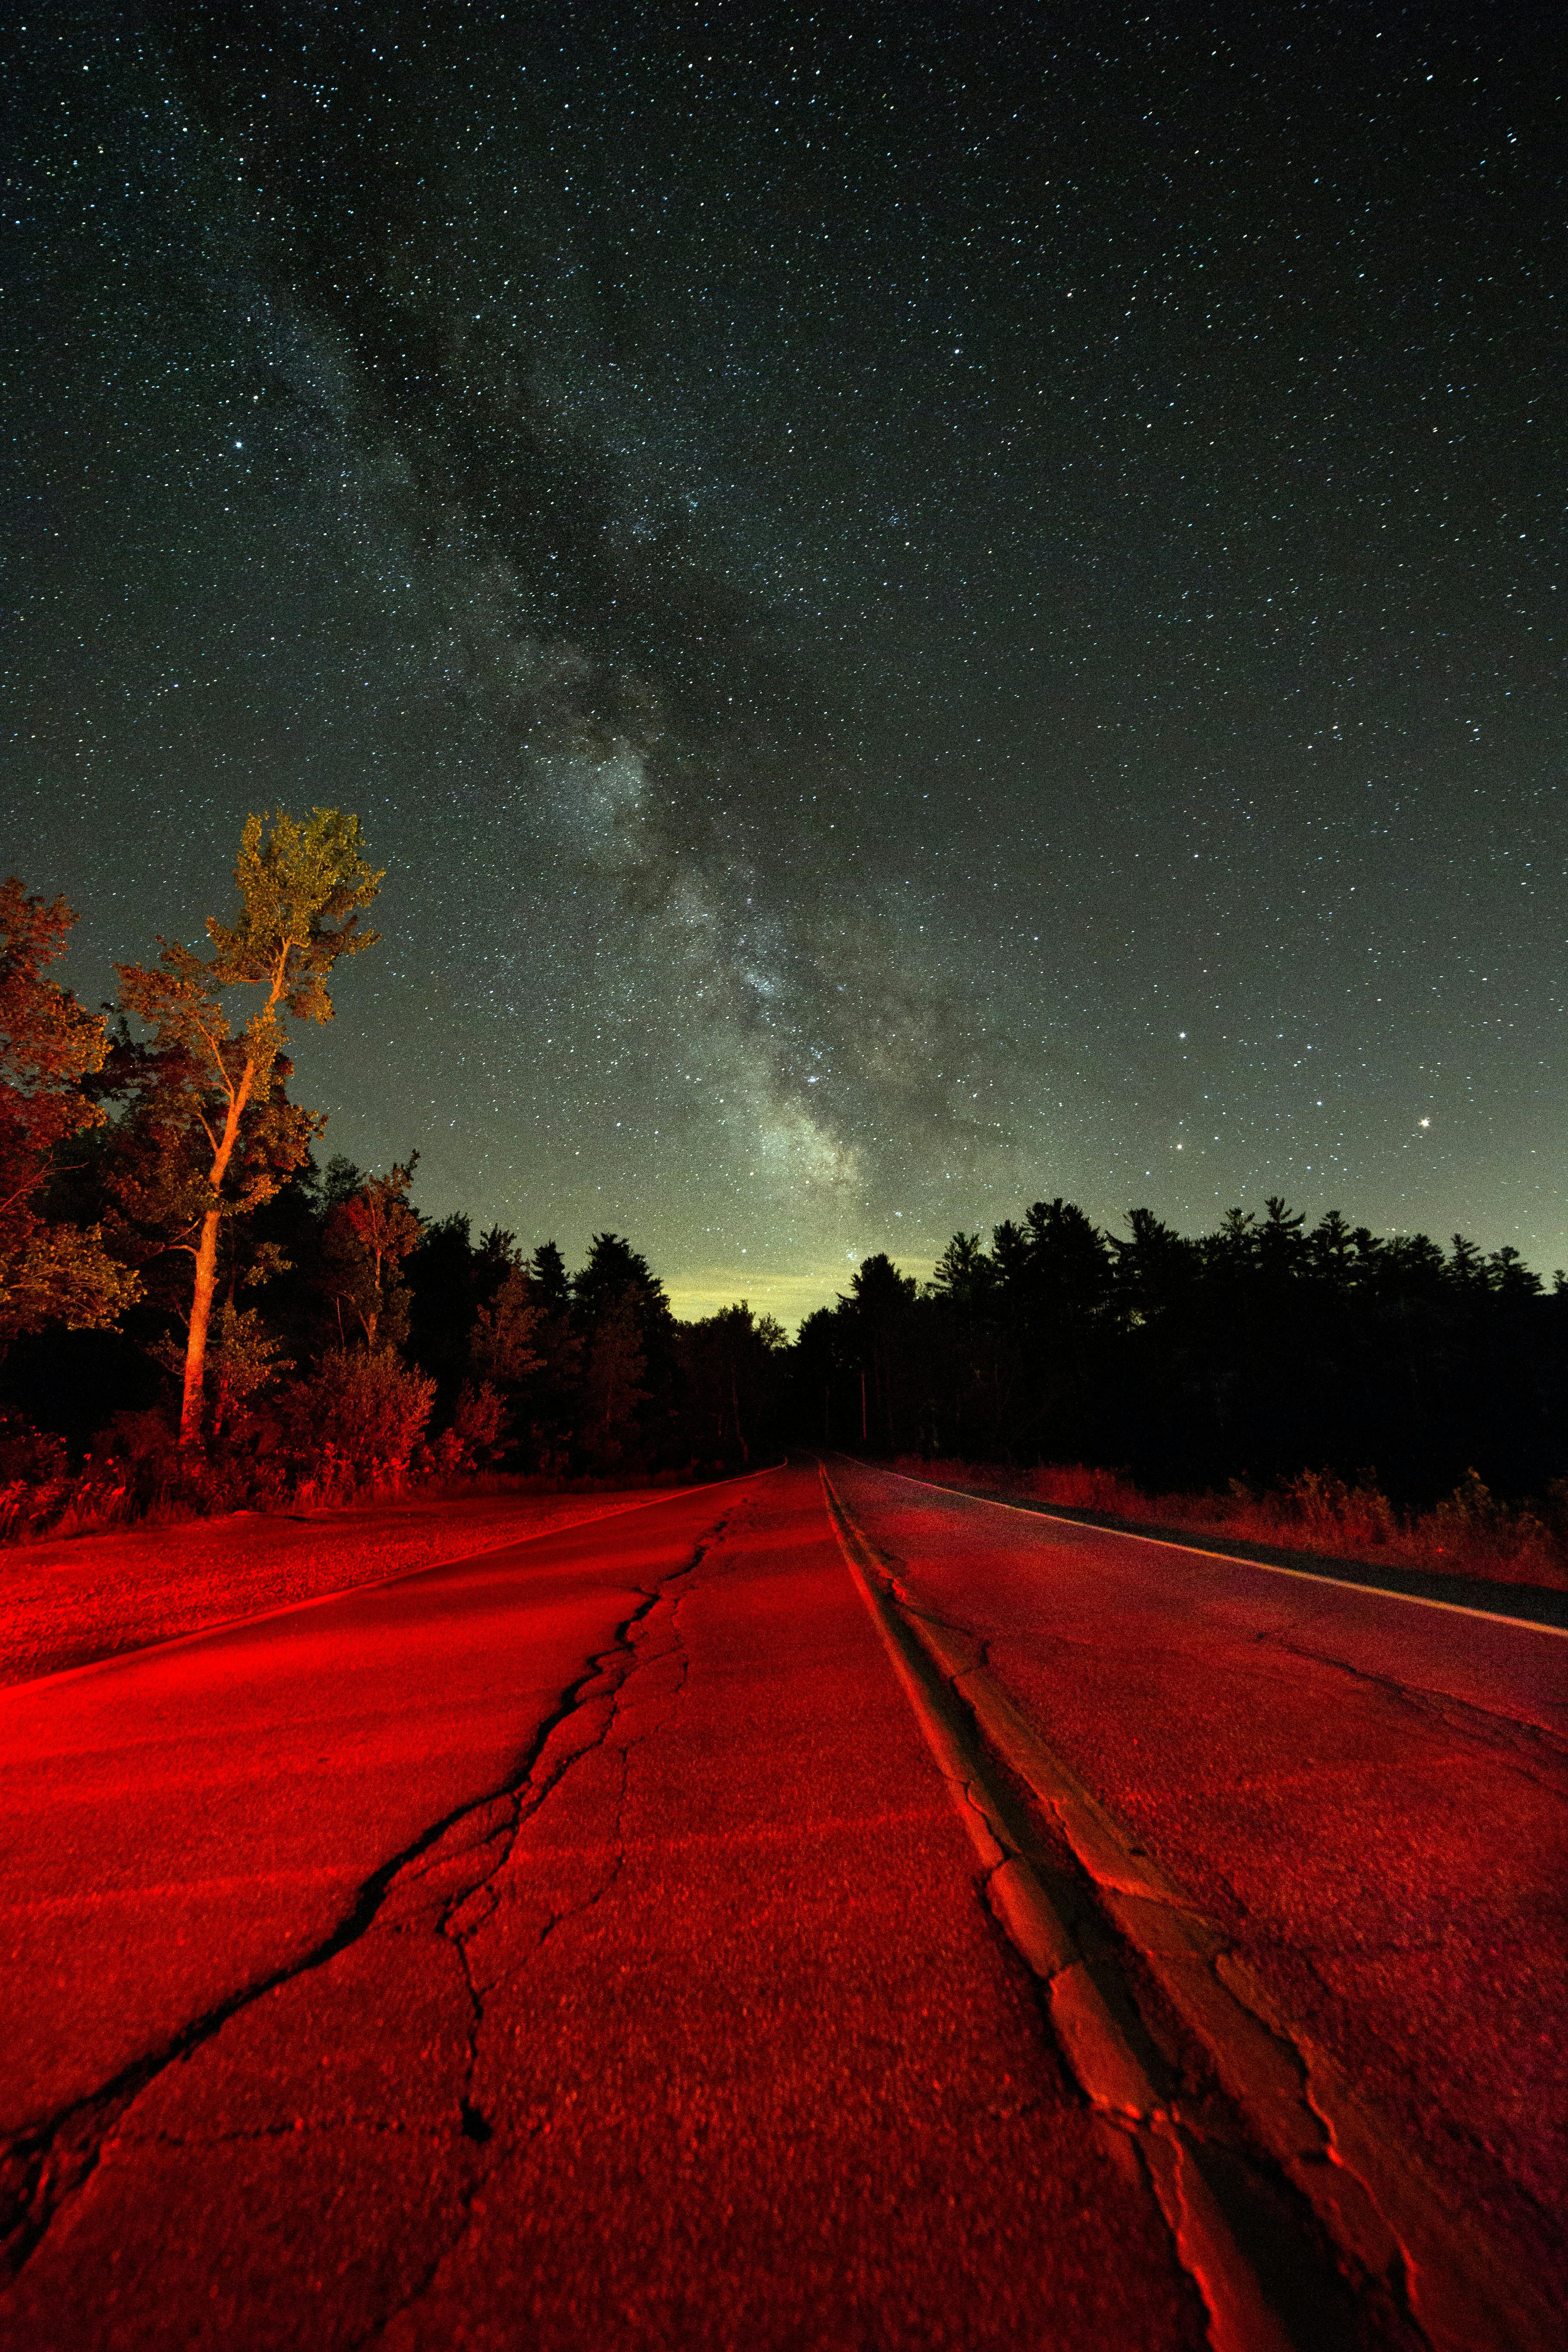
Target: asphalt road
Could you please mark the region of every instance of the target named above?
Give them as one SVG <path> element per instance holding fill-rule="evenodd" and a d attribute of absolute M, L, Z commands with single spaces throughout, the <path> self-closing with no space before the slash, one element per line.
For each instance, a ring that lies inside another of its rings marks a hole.
<path fill-rule="evenodd" d="M 0 2301 L 0 2343 L 20 2347 L 1127 2347 L 1234 2343 L 1134 2137 L 1087 2095 L 1032 1973 L 999 1924 L 984 1845 L 849 1567 L 811 1465 L 709 1489 L 383 1586 L 0 1694 L 0 1927 L 9 2047 L 0 2090 L 15 2280 Z M 993 1672 L 1097 1796 L 1193 1895 L 1496 2247 L 1548 2296 L 1562 2294 L 1563 1860 L 1568 1848 L 1568 1646 L 1560 1635 L 1277 1577 L 830 1465 L 840 1496 L 909 1595 L 979 1641 Z M 1284 2343 L 1421 2343 L 1399 2307 L 1336 2290 L 1332 2256 L 1285 2198 L 1278 2228 L 1303 2241 L 1301 2300 L 1271 2279 Z M 1244 2168 L 1247 2132 L 1210 2100 L 1203 2128 Z M 1198 2114 L 1205 2059 L 1171 2045 Z M 1022 1832 L 1050 1864 L 1050 1826 Z M 1095 1965 L 1121 2000 L 1111 1948 Z"/>

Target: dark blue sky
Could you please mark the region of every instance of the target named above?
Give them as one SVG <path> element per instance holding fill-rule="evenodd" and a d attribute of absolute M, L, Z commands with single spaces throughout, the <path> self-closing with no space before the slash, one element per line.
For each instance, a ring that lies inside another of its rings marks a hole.
<path fill-rule="evenodd" d="M 1563 42 L 1557 12 L 1363 7 L 893 11 L 235 7 L 38 7 L 8 35 L 9 579 L 6 862 L 82 909 L 74 977 L 97 999 L 111 962 L 221 907 L 245 812 L 275 803 L 355 807 L 387 874 L 381 950 L 344 973 L 335 1028 L 302 1045 L 297 1088 L 365 1165 L 421 1150 L 421 1201 L 578 1248 L 595 1226 L 628 1230 L 686 1304 L 742 1291 L 792 1320 L 871 1248 L 928 1262 L 947 1237 L 1062 1192 L 1110 1223 L 1137 1202 L 1190 1230 L 1278 1191 L 1297 1206 L 1563 1259 Z"/>

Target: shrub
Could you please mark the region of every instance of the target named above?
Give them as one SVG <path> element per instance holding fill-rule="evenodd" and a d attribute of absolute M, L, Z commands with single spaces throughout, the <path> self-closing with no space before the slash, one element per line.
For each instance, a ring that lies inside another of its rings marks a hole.
<path fill-rule="evenodd" d="M 68 1489 L 69 1481 L 64 1442 L 53 1433 L 40 1432 L 17 1416 L 0 1415 L 0 1541 L 18 1537 L 55 1516 Z"/>
<path fill-rule="evenodd" d="M 491 1381 L 465 1382 L 459 1392 L 451 1423 L 435 1439 L 420 1448 L 414 1465 L 418 1472 L 439 1481 L 468 1475 L 498 1461 L 503 1452 L 509 1417 L 505 1401 Z"/>
<path fill-rule="evenodd" d="M 300 1500 L 383 1480 L 402 1481 L 427 1423 L 435 1396 L 436 1381 L 407 1369 L 392 1349 L 330 1349 L 312 1374 L 285 1392 L 283 1412 L 291 1452 L 302 1476 Z"/>
<path fill-rule="evenodd" d="M 460 1438 L 470 1463 L 486 1464 L 499 1459 L 504 1449 L 510 1417 L 505 1401 L 495 1385 L 487 1381 L 476 1385 L 465 1383 L 458 1396 L 452 1426 L 454 1433 Z"/>

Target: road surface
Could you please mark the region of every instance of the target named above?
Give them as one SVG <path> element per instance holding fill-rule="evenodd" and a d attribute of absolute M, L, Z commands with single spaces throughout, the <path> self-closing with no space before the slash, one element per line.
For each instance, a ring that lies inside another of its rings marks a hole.
<path fill-rule="evenodd" d="M 10 2043 L 0 2094 L 13 2282 L 0 2299 L 5 2347 L 1157 2347 L 1548 2342 L 1562 2293 L 1563 1874 L 1568 1814 L 1564 1639 L 1026 1516 L 833 1462 L 797 1465 L 0 1694 L 0 1927 Z M 1298 2160 L 1237 2053 L 1260 2007 L 1340 2138 Z M 1176 1960 L 1136 1924 L 1147 1913 L 1211 1943 Z"/>

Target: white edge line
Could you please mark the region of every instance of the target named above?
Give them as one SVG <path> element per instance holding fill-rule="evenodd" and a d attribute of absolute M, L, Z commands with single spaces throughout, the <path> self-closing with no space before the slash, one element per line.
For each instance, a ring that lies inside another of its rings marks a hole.
<path fill-rule="evenodd" d="M 466 1567 L 531 1542 L 574 1533 L 582 1528 L 730 1484 L 769 1475 L 786 1465 L 782 1463 L 649 1497 L 643 1501 L 519 1537 L 479 1552 L 429 1561 L 365 1581 L 229 1620 L 216 1621 L 160 1642 L 132 1646 L 50 1675 L 0 1685 L 0 1706 L 14 1695 L 34 1692 L 174 1651 L 237 1629 L 265 1623 L 450 1567 Z"/>
<path fill-rule="evenodd" d="M 1227 1553 L 1219 1553 L 1179 1538 L 1148 1536 L 1131 1529 L 1071 1518 L 1044 1507 L 1016 1504 L 878 1466 L 873 1474 L 895 1477 L 931 1491 L 1070 1527 L 1082 1531 L 1179 1549 L 1236 1567 L 1245 1567 L 1331 1586 L 1335 1589 L 1475 1617 L 1521 1629 L 1568 1639 L 1568 1629 L 1534 1619 L 1489 1611 L 1468 1604 L 1444 1601 L 1313 1570 L 1300 1570 Z M 861 1469 L 874 1468 L 852 1456 L 845 1456 Z"/>

